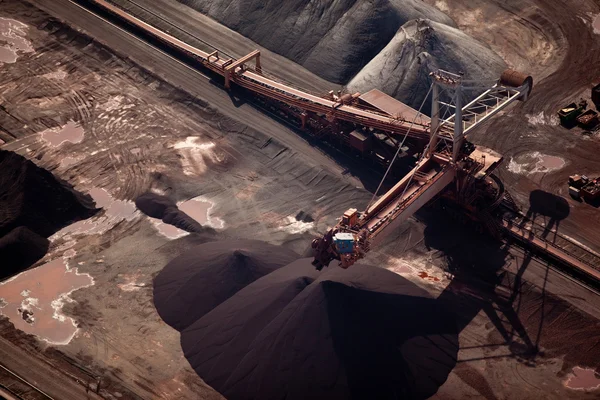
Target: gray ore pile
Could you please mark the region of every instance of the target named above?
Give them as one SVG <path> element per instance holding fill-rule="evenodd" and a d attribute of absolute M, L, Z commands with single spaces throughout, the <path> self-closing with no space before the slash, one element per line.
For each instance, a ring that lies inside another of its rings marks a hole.
<path fill-rule="evenodd" d="M 349 0 L 316 2 L 308 0 L 270 0 L 261 2 L 204 0 L 179 0 L 249 38 L 264 47 L 294 61 L 327 80 L 348 86 L 348 90 L 364 92 L 377 88 L 413 107 L 418 108 L 431 82 L 428 73 L 438 67 L 454 72 L 464 72 L 469 79 L 498 79 L 506 65 L 498 55 L 486 46 L 458 30 L 453 20 L 438 9 L 419 0 Z"/>
<path fill-rule="evenodd" d="M 32 162 L 13 152 L 0 150 L 0 279 L 14 274 L 32 265 L 46 254 L 49 244 L 48 237 L 62 228 L 76 221 L 90 217 L 97 211 L 91 198 L 76 191 L 66 182 L 59 179 L 44 169 L 38 167 Z"/>
<path fill-rule="evenodd" d="M 334 267 L 318 273 L 307 259 L 297 259 L 296 255 L 279 247 L 256 241 L 220 241 L 199 245 L 171 261 L 154 280 L 154 303 L 164 320 L 181 331 L 181 343 L 185 356 L 200 377 L 230 400 L 309 399 L 424 399 L 432 396 L 445 381 L 456 363 L 458 336 L 454 317 L 426 292 L 407 280 L 387 270 L 358 264 L 347 270 Z"/>

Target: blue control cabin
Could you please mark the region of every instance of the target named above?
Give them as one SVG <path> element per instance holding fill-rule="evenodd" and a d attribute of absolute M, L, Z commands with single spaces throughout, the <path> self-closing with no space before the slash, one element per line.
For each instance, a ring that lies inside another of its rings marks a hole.
<path fill-rule="evenodd" d="M 354 235 L 351 233 L 342 232 L 335 234 L 333 240 L 337 250 L 341 254 L 348 254 L 354 252 Z"/>

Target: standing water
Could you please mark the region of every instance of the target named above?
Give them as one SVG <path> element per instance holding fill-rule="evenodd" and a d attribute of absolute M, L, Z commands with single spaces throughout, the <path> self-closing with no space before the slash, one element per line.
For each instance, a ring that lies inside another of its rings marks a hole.
<path fill-rule="evenodd" d="M 119 222 L 123 220 L 131 221 L 138 216 L 134 202 L 129 201 L 114 199 L 107 190 L 100 188 L 92 188 L 88 193 L 93 199 L 97 207 L 105 209 L 104 214 L 76 222 L 62 229 L 54 234 L 49 240 L 53 241 L 61 237 L 66 238 L 76 235 L 90 235 L 101 234 L 109 230 Z"/>
<path fill-rule="evenodd" d="M 560 169 L 564 167 L 566 163 L 562 158 L 556 156 L 544 155 L 540 155 L 537 163 L 536 164 L 536 172 L 541 172 L 554 171 Z"/>
<path fill-rule="evenodd" d="M 214 205 L 212 202 L 202 199 L 197 197 L 179 204 L 178 208 L 202 225 L 208 225 L 220 229 L 224 227 L 224 223 L 221 219 L 211 216 L 210 212 Z"/>
<path fill-rule="evenodd" d="M 600 376 L 597 375 L 593 369 L 586 369 L 579 367 L 573 367 L 573 374 L 570 376 L 565 385 L 569 388 L 579 390 L 594 390 L 600 388 Z"/>
<path fill-rule="evenodd" d="M 18 52 L 33 52 L 34 50 L 29 41 L 25 38 L 28 26 L 18 21 L 0 17 L 0 44 L 0 63 L 15 63 L 18 57 Z"/>
<path fill-rule="evenodd" d="M 76 268 L 69 268 L 64 258 L 59 258 L 35 268 L 28 270 L 0 284 L 1 302 L 0 313 L 9 318 L 16 328 L 26 333 L 36 335 L 41 339 L 53 344 L 68 344 L 77 331 L 74 320 L 63 315 L 61 311 L 64 302 L 69 301 L 68 295 L 75 290 L 93 285 L 93 278 L 87 274 L 79 274 Z"/>
<path fill-rule="evenodd" d="M 178 204 L 178 209 L 199 223 L 204 226 L 210 226 L 217 229 L 222 229 L 225 225 L 224 221 L 217 217 L 212 216 L 210 212 L 214 205 L 213 203 L 200 197 L 196 197 Z M 160 221 L 152 219 L 152 223 L 159 233 L 170 239 L 176 239 L 189 234 L 186 231 Z"/>
<path fill-rule="evenodd" d="M 64 142 L 79 143 L 83 140 L 84 136 L 84 129 L 79 125 L 73 121 L 69 121 L 68 123 L 61 128 L 53 128 L 46 130 L 41 133 L 41 137 L 46 141 L 52 146 L 56 147 L 62 145 Z"/>

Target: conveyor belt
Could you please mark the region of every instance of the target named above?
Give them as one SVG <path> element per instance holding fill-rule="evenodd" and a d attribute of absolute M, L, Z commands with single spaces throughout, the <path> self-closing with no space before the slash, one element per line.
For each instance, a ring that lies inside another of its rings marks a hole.
<path fill-rule="evenodd" d="M 298 108 L 302 110 L 332 117 L 338 119 L 381 130 L 393 135 L 404 135 L 409 132 L 409 137 L 424 139 L 429 139 L 429 125 L 413 123 L 409 121 L 393 118 L 379 112 L 341 103 L 337 101 L 326 99 L 269 78 L 255 71 L 238 67 L 230 76 L 231 81 L 244 88 L 253 92 Z M 192 56 L 200 62 L 202 66 L 222 76 L 226 75 L 225 67 L 235 61 L 230 58 L 218 58 L 178 39 L 145 22 L 122 9 L 104 0 L 76 1 L 85 5 L 90 3 L 107 11 L 112 15 L 154 37 L 171 48 Z"/>
<path fill-rule="evenodd" d="M 542 252 L 550 258 L 560 263 L 569 267 L 576 272 L 592 281 L 597 285 L 600 283 L 600 255 L 569 238 L 554 232 L 548 233 L 552 240 L 545 239 L 538 231 L 542 227 L 532 226 L 530 221 L 523 219 L 519 221 L 511 218 L 504 218 L 500 223 L 502 228 L 512 237 L 531 249 Z"/>

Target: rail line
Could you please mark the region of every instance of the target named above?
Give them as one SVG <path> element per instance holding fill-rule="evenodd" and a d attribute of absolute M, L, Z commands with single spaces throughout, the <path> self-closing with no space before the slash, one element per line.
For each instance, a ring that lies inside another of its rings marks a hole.
<path fill-rule="evenodd" d="M 217 50 L 221 54 L 233 59 L 236 57 L 206 41 L 200 37 L 187 30 L 180 27 L 171 22 L 159 14 L 133 0 L 125 0 L 130 4 L 141 10 L 146 13 L 170 26 L 178 31 L 183 33 L 203 44 L 209 49 Z"/>
<path fill-rule="evenodd" d="M 600 283 L 600 254 L 569 238 L 549 228 L 536 223 L 520 212 L 512 211 L 512 215 L 503 217 L 499 224 L 502 229 L 510 236 L 529 248 L 541 252 L 548 258 L 569 268 L 568 270 L 562 269 L 562 271 L 579 280 L 584 280 L 587 284 L 597 287 Z"/>
<path fill-rule="evenodd" d="M 139 9 L 172 28 L 201 43 L 211 50 L 217 50 L 219 54 L 227 56 L 231 59 L 235 59 L 235 56 L 208 42 L 202 38 L 186 29 L 183 28 L 175 24 L 168 19 L 134 0 L 123 0 Z M 320 94 L 302 89 L 288 81 L 285 80 L 280 77 L 274 76 L 263 70 L 261 74 L 267 77 L 271 77 L 279 82 L 291 87 L 305 91 L 314 95 L 321 96 Z M 374 107 L 370 110 L 377 111 Z M 120 7 L 124 8 L 126 7 L 122 6 Z M 369 108 L 366 105 L 365 108 Z"/>
<path fill-rule="evenodd" d="M 0 365 L 0 378 L 2 379 L 0 385 L 0 398 L 7 398 L 10 400 L 14 399 L 19 400 L 54 400 L 54 398 L 36 386 L 1 364 Z"/>
<path fill-rule="evenodd" d="M 545 249 L 553 244 L 548 243 L 540 247 L 536 249 L 528 240 L 523 240 L 519 237 L 514 237 L 516 239 L 511 245 L 522 249 L 527 254 L 543 262 L 548 262 L 548 267 L 560 275 L 581 287 L 594 294 L 600 295 L 599 286 L 600 288 L 600 282 L 594 272 L 590 273 L 586 273 L 570 264 L 560 257 L 552 257 Z M 547 241 L 540 239 L 542 243 Z"/>

